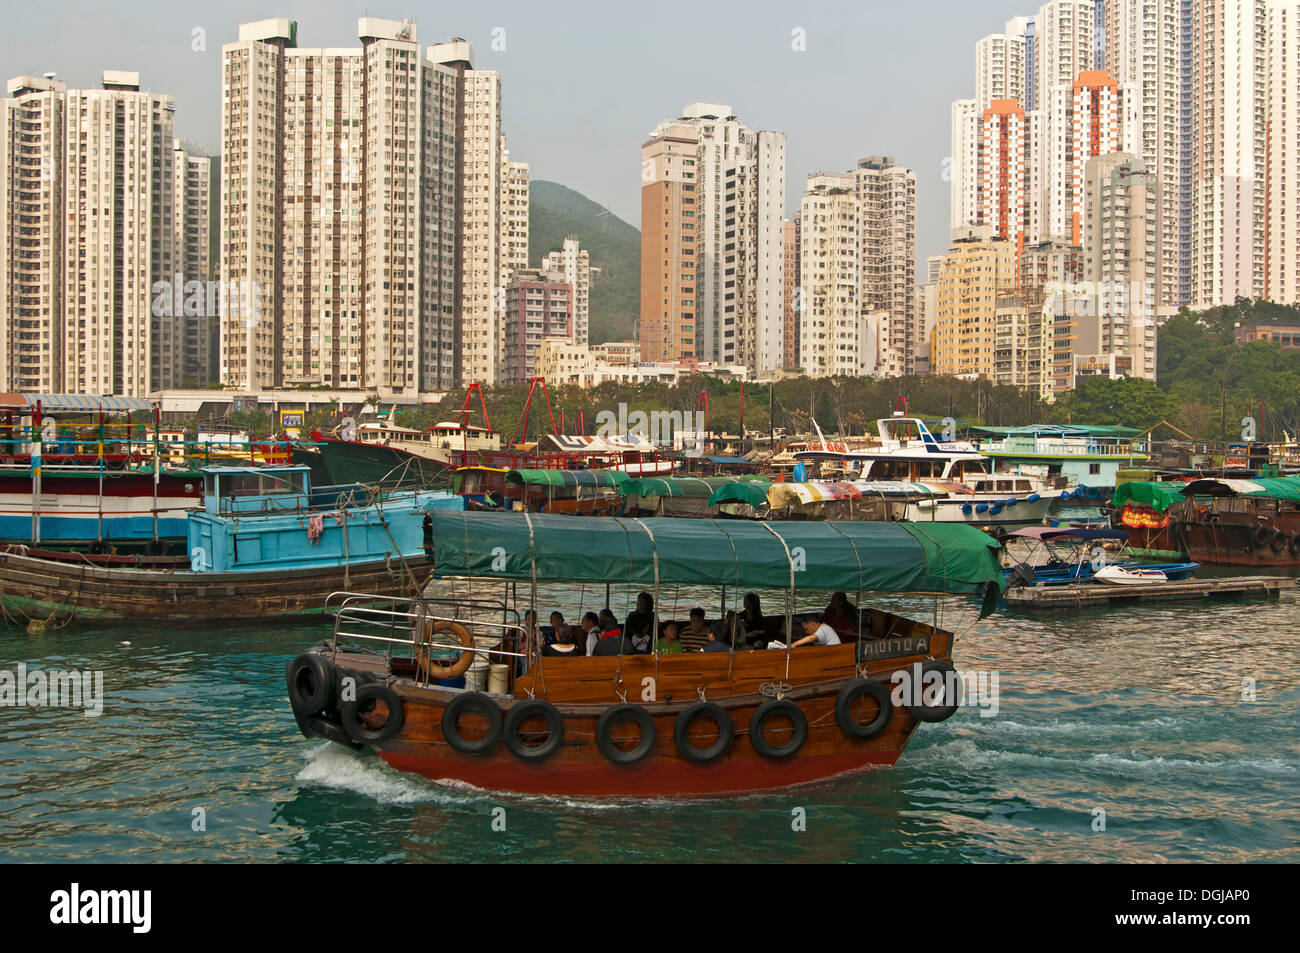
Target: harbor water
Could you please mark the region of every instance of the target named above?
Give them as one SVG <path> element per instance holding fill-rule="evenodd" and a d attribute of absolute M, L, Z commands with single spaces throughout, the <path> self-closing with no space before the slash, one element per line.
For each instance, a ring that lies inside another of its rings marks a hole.
<path fill-rule="evenodd" d="M 35 636 L 13 626 L 0 629 L 0 666 L 103 672 L 103 713 L 34 706 L 0 708 L 0 857 L 8 861 L 312 861 L 850 861 L 1300 861 L 1300 658 L 1300 597 L 1288 590 L 1277 600 L 1137 607 L 1048 619 L 1011 615 L 944 617 L 961 635 L 953 655 L 960 668 L 998 675 L 996 709 L 967 706 L 941 725 L 922 725 L 896 767 L 765 795 L 689 801 L 589 802 L 571 799 L 504 796 L 440 785 L 394 771 L 379 760 L 299 735 L 284 694 L 284 663 L 328 631 L 311 624 L 278 622 L 240 628 L 66 629 Z M 927 617 L 927 602 L 915 599 L 915 615 Z"/>

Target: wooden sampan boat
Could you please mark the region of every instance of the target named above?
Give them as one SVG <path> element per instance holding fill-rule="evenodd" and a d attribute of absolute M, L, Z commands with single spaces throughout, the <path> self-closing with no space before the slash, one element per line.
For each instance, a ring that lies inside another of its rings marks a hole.
<path fill-rule="evenodd" d="M 563 658 L 511 653 L 521 631 L 511 608 L 502 604 L 490 622 L 481 614 L 456 617 L 435 601 L 376 600 L 343 595 L 333 637 L 288 663 L 289 698 L 302 733 L 373 750 L 397 769 L 500 791 L 561 795 L 648 797 L 756 791 L 815 781 L 896 762 L 919 722 L 943 720 L 956 710 L 951 632 L 877 609 L 862 609 L 858 631 L 838 645 L 772 650 Z M 782 630 L 792 631 L 796 590 L 984 593 L 986 607 L 995 602 L 1002 576 L 995 541 L 972 527 L 956 524 L 780 522 L 762 523 L 665 518 L 596 520 L 553 515 L 434 512 L 434 565 L 441 576 L 524 582 L 535 597 L 538 582 L 623 582 L 658 595 L 659 586 L 678 584 L 788 591 Z M 494 692 L 449 687 L 438 682 L 463 670 L 478 652 L 509 663 L 509 682 Z M 946 687 L 936 696 L 901 698 L 890 679 L 899 670 L 940 679 Z M 431 633 L 441 628 L 447 664 L 431 664 Z M 490 643 L 487 647 L 470 641 L 470 630 Z M 526 674 L 515 675 L 516 661 L 525 662 Z"/>

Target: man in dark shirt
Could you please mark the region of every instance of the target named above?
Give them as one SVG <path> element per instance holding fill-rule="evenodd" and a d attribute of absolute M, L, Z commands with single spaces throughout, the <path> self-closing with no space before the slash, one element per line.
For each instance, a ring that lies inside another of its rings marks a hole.
<path fill-rule="evenodd" d="M 606 657 L 635 654 L 635 650 L 631 640 L 624 635 L 616 634 L 616 635 L 600 638 L 596 644 L 592 655 L 598 657 Z"/>

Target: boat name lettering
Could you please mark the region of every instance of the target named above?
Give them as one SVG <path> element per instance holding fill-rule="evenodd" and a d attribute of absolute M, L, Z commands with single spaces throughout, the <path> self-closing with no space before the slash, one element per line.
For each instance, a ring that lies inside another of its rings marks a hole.
<path fill-rule="evenodd" d="M 930 650 L 930 637 L 927 635 L 887 639 L 874 642 L 860 642 L 860 658 L 865 660 L 895 658 L 919 654 L 928 654 Z"/>

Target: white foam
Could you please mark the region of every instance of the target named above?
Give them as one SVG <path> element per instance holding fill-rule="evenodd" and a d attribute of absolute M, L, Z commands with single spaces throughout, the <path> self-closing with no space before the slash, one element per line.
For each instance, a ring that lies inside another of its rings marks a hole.
<path fill-rule="evenodd" d="M 306 764 L 296 777 L 299 782 L 355 793 L 383 804 L 442 803 L 464 803 L 465 799 L 440 790 L 417 776 L 404 774 L 396 771 L 374 756 L 351 751 L 335 743 L 327 742 L 322 746 L 306 752 Z"/>
<path fill-rule="evenodd" d="M 1278 758 L 1246 759 L 1227 761 L 1201 761 L 1182 758 L 1144 757 L 1131 752 L 1129 757 L 1110 754 L 1096 754 L 1090 759 L 1092 763 L 1126 770 L 1171 768 L 1201 770 L 1226 773 L 1258 773 L 1292 775 L 1300 773 L 1300 767 Z"/>
<path fill-rule="evenodd" d="M 679 807 L 681 802 L 664 799 L 637 799 L 593 800 L 557 795 L 523 795 L 489 791 L 460 780 L 447 778 L 430 781 L 420 776 L 397 771 L 376 756 L 352 751 L 332 742 L 327 742 L 322 746 L 311 749 L 305 755 L 307 763 L 296 777 L 299 782 L 349 792 L 370 798 L 381 804 L 403 804 L 432 803 L 450 806 L 479 806 L 484 800 L 535 803 L 588 811 L 598 811 L 634 807 Z"/>

